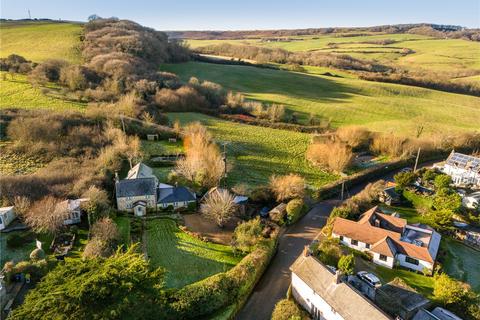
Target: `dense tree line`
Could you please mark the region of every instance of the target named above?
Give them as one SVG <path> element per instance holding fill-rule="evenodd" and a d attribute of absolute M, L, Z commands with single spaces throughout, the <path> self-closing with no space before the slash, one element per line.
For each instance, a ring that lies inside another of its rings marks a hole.
<path fill-rule="evenodd" d="M 388 25 L 368 27 L 350 27 L 322 28 L 294 29 L 266 30 L 236 31 L 180 31 L 168 32 L 169 36 L 176 38 L 205 40 L 214 39 L 253 39 L 273 37 L 305 36 L 329 34 L 342 36 L 345 35 L 352 35 L 356 36 L 373 32 L 379 32 L 387 34 L 398 33 L 405 33 L 407 32 L 426 35 L 443 38 L 460 38 L 475 41 L 479 41 L 480 37 L 480 29 L 465 29 L 459 26 L 448 26 L 429 24 L 399 24 L 397 25 Z"/>
<path fill-rule="evenodd" d="M 247 45 L 234 45 L 226 43 L 197 48 L 196 51 L 206 54 L 211 54 L 228 56 L 237 58 L 254 60 L 260 63 L 264 63 L 273 62 L 283 64 L 292 64 L 331 67 L 340 69 L 375 72 L 385 72 L 391 70 L 391 68 L 377 63 L 354 58 L 348 55 L 343 55 L 320 52 L 292 52 L 278 48 L 270 48 Z"/>

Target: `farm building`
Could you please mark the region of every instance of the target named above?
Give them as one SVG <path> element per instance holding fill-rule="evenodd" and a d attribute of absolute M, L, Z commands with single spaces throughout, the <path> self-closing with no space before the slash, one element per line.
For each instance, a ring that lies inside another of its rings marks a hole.
<path fill-rule="evenodd" d="M 79 199 L 74 199 L 76 200 L 69 199 L 61 202 L 57 204 L 56 209 L 56 210 L 60 210 L 66 212 L 68 212 L 68 216 L 64 221 L 63 225 L 68 225 L 77 224 L 81 222 L 81 216 L 82 212 L 81 207 L 82 203 L 83 203 L 89 200 L 88 198 L 83 198 Z"/>
<path fill-rule="evenodd" d="M 470 186 L 480 187 L 480 158 L 478 157 L 467 155 L 452 151 L 451 153 L 443 165 L 440 167 L 443 172 L 451 176 L 453 181 L 455 185 L 460 186 L 466 185 L 467 186 L 472 185 Z"/>
<path fill-rule="evenodd" d="M 117 179 L 115 186 L 117 206 L 118 210 L 132 212 L 137 216 L 144 216 L 148 209 L 166 208 L 171 207 L 175 209 L 182 207 L 187 207 L 191 203 L 196 203 L 196 195 L 185 187 L 175 187 L 167 184 L 159 183 L 158 179 L 153 174 L 152 169 L 143 163 L 139 163 L 128 172 L 126 179 L 122 180 Z"/>
<path fill-rule="evenodd" d="M 343 281 L 343 278 L 339 271 L 335 273 L 306 251 L 294 262 L 290 269 L 292 273 L 291 284 L 292 293 L 295 300 L 307 310 L 313 319 L 332 320 L 386 320 L 391 318 L 384 313 L 374 304 L 348 283 Z"/>
<path fill-rule="evenodd" d="M 332 236 L 339 239 L 341 243 L 349 247 L 357 250 L 369 252 L 373 254 L 373 262 L 386 267 L 391 268 L 397 263 L 402 266 L 415 271 L 423 271 L 425 268 L 432 271 L 434 267 L 436 258 L 439 248 L 441 235 L 428 226 L 420 224 L 407 224 L 406 220 L 392 215 L 388 215 L 379 211 L 378 207 L 374 207 L 362 215 L 359 221 L 354 221 L 338 217 L 335 219 L 332 232 Z"/>
<path fill-rule="evenodd" d="M 15 218 L 16 216 L 13 205 L 9 207 L 4 207 L 0 208 L 0 230 L 1 230 L 5 229 Z"/>

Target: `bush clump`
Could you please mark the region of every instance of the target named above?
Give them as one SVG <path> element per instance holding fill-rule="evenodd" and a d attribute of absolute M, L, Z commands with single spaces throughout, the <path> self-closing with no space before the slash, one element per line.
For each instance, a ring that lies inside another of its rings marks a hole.
<path fill-rule="evenodd" d="M 272 314 L 271 320 L 298 320 L 309 319 L 305 311 L 300 308 L 293 300 L 288 299 L 284 299 L 277 302 L 275 306 L 274 310 Z"/>

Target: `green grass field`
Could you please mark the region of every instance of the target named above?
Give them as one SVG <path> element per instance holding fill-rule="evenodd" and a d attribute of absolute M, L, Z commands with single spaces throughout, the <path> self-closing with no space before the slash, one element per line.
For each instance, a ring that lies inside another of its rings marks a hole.
<path fill-rule="evenodd" d="M 27 155 L 22 153 L 10 151 L 6 148 L 10 142 L 0 141 L 0 175 L 13 175 L 28 174 L 32 173 L 46 165 L 45 161 L 39 156 L 35 155 Z"/>
<path fill-rule="evenodd" d="M 5 57 L 11 54 L 17 54 L 35 62 L 40 62 L 49 59 L 63 59 L 73 63 L 77 63 L 81 60 L 79 47 L 82 28 L 81 24 L 68 23 L 42 22 L 9 22 L 0 24 L 0 40 L 1 44 L 0 51 L 0 57 Z"/>
<path fill-rule="evenodd" d="M 147 249 L 150 260 L 153 265 L 157 267 L 162 267 L 166 269 L 166 286 L 179 288 L 217 273 L 227 271 L 241 260 L 241 256 L 234 256 L 232 249 L 228 246 L 204 242 L 180 230 L 174 221 L 169 219 L 158 219 L 148 221 L 147 226 Z"/>
<path fill-rule="evenodd" d="M 371 35 L 348 37 L 341 37 L 333 35 L 322 35 L 289 37 L 293 41 L 279 41 L 263 42 L 258 39 L 226 40 L 186 40 L 193 49 L 204 46 L 225 43 L 229 43 L 237 45 L 251 45 L 285 49 L 292 52 L 307 51 L 313 51 L 330 52 L 336 54 L 346 54 L 356 58 L 376 61 L 380 63 L 399 66 L 414 71 L 421 69 L 443 73 L 461 73 L 467 70 L 472 70 L 480 73 L 480 43 L 476 42 L 457 39 L 438 39 L 420 35 L 410 34 L 391 34 L 371 33 Z M 384 40 L 390 39 L 397 42 L 385 45 L 361 42 Z M 466 77 L 464 81 L 479 82 L 477 77 Z M 405 48 L 414 52 L 406 55 L 401 52 Z"/>
<path fill-rule="evenodd" d="M 29 83 L 24 75 L 15 74 L 13 79 L 8 75 L 2 72 L 0 79 L 0 109 L 11 108 L 37 109 L 37 108 L 54 110 L 58 111 L 67 110 L 83 110 L 86 108 L 86 104 L 63 99 L 59 96 L 55 96 L 50 93 L 47 95 L 43 93 L 41 88 L 35 88 Z M 53 92 L 58 89 L 58 86 L 51 84 L 47 85 L 47 89 Z"/>
<path fill-rule="evenodd" d="M 425 133 L 444 133 L 463 130 L 478 130 L 480 121 L 480 98 L 476 97 L 449 93 L 409 86 L 371 82 L 355 79 L 324 76 L 252 67 L 191 62 L 187 63 L 163 65 L 161 69 L 176 73 L 186 81 L 192 76 L 218 83 L 231 90 L 242 92 L 250 99 L 284 104 L 289 112 L 297 112 L 301 121 L 305 122 L 311 112 L 324 119 L 330 119 L 334 127 L 353 124 L 367 126 L 370 130 L 411 135 L 415 133 L 418 126 L 423 124 Z"/>
<path fill-rule="evenodd" d="M 336 179 L 335 175 L 321 171 L 308 165 L 305 159 L 305 152 L 310 142 L 310 134 L 253 126 L 227 121 L 196 113 L 169 113 L 169 118 L 173 120 L 178 119 L 182 125 L 195 121 L 201 121 L 213 134 L 218 144 L 227 143 L 227 161 L 233 164 L 233 168 L 228 174 L 228 184 L 232 186 L 238 183 L 243 183 L 251 186 L 266 183 L 271 175 L 275 174 L 282 175 L 290 173 L 297 173 L 304 177 L 310 185 L 318 187 Z"/>

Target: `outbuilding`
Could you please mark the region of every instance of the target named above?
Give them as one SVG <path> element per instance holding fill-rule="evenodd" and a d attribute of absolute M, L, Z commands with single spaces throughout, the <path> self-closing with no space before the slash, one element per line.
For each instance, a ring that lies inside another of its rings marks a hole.
<path fill-rule="evenodd" d="M 0 208 L 0 230 L 2 230 L 6 228 L 15 218 L 16 216 L 13 205 L 8 207 L 4 207 Z"/>

